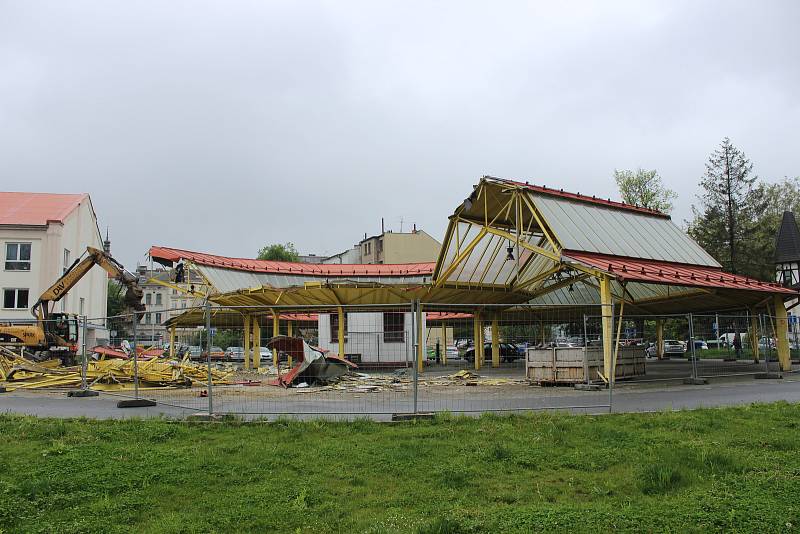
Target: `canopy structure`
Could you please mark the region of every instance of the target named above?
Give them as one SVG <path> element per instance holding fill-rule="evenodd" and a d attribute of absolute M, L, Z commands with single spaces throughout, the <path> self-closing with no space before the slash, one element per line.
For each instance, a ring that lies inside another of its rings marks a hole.
<path fill-rule="evenodd" d="M 601 282 L 607 281 L 613 301 L 628 305 L 630 313 L 655 314 L 694 311 L 717 311 L 762 306 L 775 295 L 792 296 L 796 292 L 776 284 L 724 272 L 718 263 L 663 213 L 622 203 L 515 181 L 484 177 L 451 217 L 441 253 L 433 275 L 433 287 L 469 290 L 492 290 L 525 295 L 528 304 L 556 305 L 601 303 Z"/>
<path fill-rule="evenodd" d="M 343 306 L 408 305 L 412 300 L 427 303 L 469 305 L 473 310 L 476 336 L 481 337 L 482 306 L 501 303 L 511 314 L 516 309 L 567 309 L 590 306 L 601 309 L 605 377 L 613 380 L 613 326 L 616 306 L 620 318 L 625 314 L 661 316 L 676 313 L 766 309 L 775 315 L 778 328 L 785 332 L 788 322 L 784 299 L 797 297 L 797 290 L 726 272 L 712 257 L 675 225 L 667 214 L 645 208 L 531 184 L 485 176 L 451 216 L 438 262 L 395 265 L 328 265 L 268 261 L 227 257 L 160 246 L 150 248 L 150 257 L 164 265 L 177 266 L 195 276 L 181 277 L 196 282 L 160 281 L 163 285 L 198 294 L 244 318 L 245 332 L 252 328 L 255 340 L 269 307 L 275 336 L 285 307 L 336 309 L 339 316 L 339 353 L 344 354 Z M 171 319 L 173 325 L 202 324 L 197 311 Z M 789 366 L 788 341 L 779 335 L 777 342 L 782 367 Z"/>

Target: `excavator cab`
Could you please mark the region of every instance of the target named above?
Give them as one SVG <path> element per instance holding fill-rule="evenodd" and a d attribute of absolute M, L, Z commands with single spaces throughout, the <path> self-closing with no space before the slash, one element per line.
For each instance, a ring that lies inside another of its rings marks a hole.
<path fill-rule="evenodd" d="M 64 313 L 53 313 L 45 324 L 45 330 L 47 334 L 51 334 L 60 338 L 69 344 L 74 346 L 78 341 L 78 321 L 76 316 L 71 315 Z"/>

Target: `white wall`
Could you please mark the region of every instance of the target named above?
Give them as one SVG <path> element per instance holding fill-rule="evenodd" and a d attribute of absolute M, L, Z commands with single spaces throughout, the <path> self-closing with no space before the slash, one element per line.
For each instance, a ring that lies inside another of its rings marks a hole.
<path fill-rule="evenodd" d="M 360 354 L 362 362 L 371 363 L 395 363 L 413 361 L 412 316 L 408 313 L 403 313 L 404 319 L 404 342 L 385 342 L 383 334 L 383 313 L 379 312 L 348 312 L 345 354 Z M 318 321 L 319 335 L 319 346 L 334 353 L 339 353 L 338 342 L 332 342 L 330 328 L 330 314 L 320 313 Z"/>
<path fill-rule="evenodd" d="M 33 319 L 30 309 L 42 292 L 51 286 L 63 273 L 64 248 L 70 250 L 70 263 L 80 256 L 88 245 L 102 250 L 102 242 L 90 202 L 87 198 L 60 223 L 51 223 L 46 227 L 24 228 L 0 225 L 0 254 L 3 262 L 0 266 L 0 288 L 29 288 L 28 309 L 0 309 L 0 318 L 15 320 Z M 83 313 L 89 317 L 103 318 L 106 314 L 107 284 L 107 274 L 102 268 L 93 268 L 64 298 L 63 310 L 69 313 L 80 314 L 81 297 L 84 303 Z M 31 271 L 5 271 L 6 242 L 31 242 Z M 103 331 L 102 321 L 94 321 L 101 326 L 90 326 L 87 330 L 87 344 L 108 336 Z M 54 311 L 62 311 L 62 305 L 60 301 L 54 305 Z"/>

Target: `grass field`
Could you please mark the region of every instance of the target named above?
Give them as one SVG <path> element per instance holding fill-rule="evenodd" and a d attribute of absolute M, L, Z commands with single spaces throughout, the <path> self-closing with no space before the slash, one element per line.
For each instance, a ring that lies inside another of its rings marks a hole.
<path fill-rule="evenodd" d="M 494 532 L 643 530 L 648 531 L 791 531 L 800 527 L 800 405 L 779 404 L 738 408 L 652 414 L 598 416 L 536 415 L 472 419 L 444 417 L 434 421 L 402 424 L 307 422 L 193 424 L 150 421 L 39 420 L 31 417 L 0 416 L 0 532 L 212 532 L 255 531 L 320 532 Z"/>

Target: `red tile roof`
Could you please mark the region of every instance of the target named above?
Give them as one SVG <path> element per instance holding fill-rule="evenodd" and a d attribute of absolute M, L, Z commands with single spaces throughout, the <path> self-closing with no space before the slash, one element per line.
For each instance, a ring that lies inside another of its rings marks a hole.
<path fill-rule="evenodd" d="M 151 246 L 149 253 L 153 259 L 169 262 L 176 262 L 182 259 L 198 264 L 262 273 L 327 276 L 431 276 L 435 266 L 435 262 L 425 263 L 393 264 L 316 264 L 274 261 L 227 257 L 167 247 Z"/>
<path fill-rule="evenodd" d="M 668 214 L 655 210 L 621 202 L 584 195 L 577 193 L 568 192 L 561 189 L 555 189 L 519 181 L 490 177 L 486 177 L 494 180 L 504 182 L 524 187 L 534 192 L 592 204 L 651 215 L 669 219 L 672 218 Z"/>
<path fill-rule="evenodd" d="M 62 222 L 83 200 L 88 198 L 88 194 L 62 194 L 15 192 L 0 192 L 0 225 L 46 226 L 50 222 Z"/>
<path fill-rule="evenodd" d="M 579 251 L 563 250 L 562 255 L 566 258 L 572 259 L 587 265 L 609 273 L 620 280 L 629 281 L 699 287 L 762 291 L 776 293 L 796 294 L 797 292 L 773 282 L 765 282 L 744 276 L 727 273 L 718 268 L 713 267 L 683 264 L 653 260 L 630 258 Z"/>

